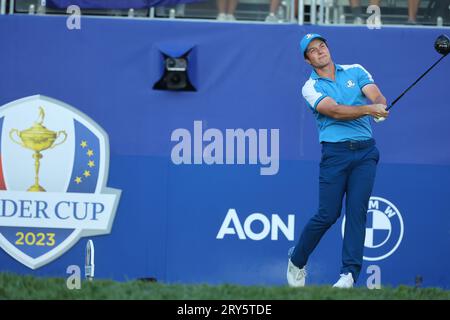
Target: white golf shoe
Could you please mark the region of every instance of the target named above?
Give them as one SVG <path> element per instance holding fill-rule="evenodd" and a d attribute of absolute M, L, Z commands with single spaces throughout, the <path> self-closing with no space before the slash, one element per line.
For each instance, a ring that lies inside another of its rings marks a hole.
<path fill-rule="evenodd" d="M 335 288 L 353 288 L 354 281 L 351 273 L 346 273 L 348 274 L 340 274 L 340 279 L 332 286 Z"/>
<path fill-rule="evenodd" d="M 306 271 L 306 267 L 300 268 L 296 266 L 292 263 L 290 259 L 288 261 L 287 276 L 287 280 L 290 287 L 304 287 L 305 285 Z"/>

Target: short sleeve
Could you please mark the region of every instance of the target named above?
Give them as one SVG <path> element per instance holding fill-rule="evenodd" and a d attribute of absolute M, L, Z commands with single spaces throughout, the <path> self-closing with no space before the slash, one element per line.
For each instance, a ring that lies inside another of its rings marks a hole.
<path fill-rule="evenodd" d="M 356 65 L 358 72 L 358 84 L 361 89 L 365 86 L 369 84 L 373 84 L 374 82 L 372 75 L 363 67 L 360 65 Z"/>
<path fill-rule="evenodd" d="M 318 84 L 317 80 L 309 79 L 305 84 L 302 89 L 302 94 L 307 103 L 308 107 L 315 111 L 317 106 L 324 98 L 328 96 L 320 87 Z"/>

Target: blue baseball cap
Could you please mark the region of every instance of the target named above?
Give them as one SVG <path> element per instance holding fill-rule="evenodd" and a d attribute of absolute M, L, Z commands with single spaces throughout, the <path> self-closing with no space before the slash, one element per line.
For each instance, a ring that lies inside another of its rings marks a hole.
<path fill-rule="evenodd" d="M 306 34 L 302 39 L 300 43 L 300 46 L 302 54 L 305 55 L 307 49 L 310 42 L 316 39 L 319 39 L 325 42 L 326 42 L 326 39 L 321 36 L 321 35 L 313 33 L 308 33 L 310 34 Z"/>

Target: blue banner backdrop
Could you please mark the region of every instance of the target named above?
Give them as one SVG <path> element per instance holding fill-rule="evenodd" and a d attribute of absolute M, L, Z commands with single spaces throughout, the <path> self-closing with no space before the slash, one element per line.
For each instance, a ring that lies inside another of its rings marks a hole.
<path fill-rule="evenodd" d="M 306 32 L 318 32 L 326 38 L 335 62 L 342 64 L 361 64 L 370 72 L 390 102 L 396 97 L 439 57 L 433 48 L 434 39 L 444 30 L 383 27 L 380 31 L 362 27 L 313 27 L 309 26 L 171 21 L 151 21 L 84 18 L 80 30 L 67 30 L 65 17 L 25 16 L 0 16 L 0 70 L 0 105 L 26 96 L 41 94 L 66 102 L 94 119 L 109 135 L 111 156 L 108 186 L 123 190 L 111 235 L 93 237 L 96 256 L 96 277 L 123 280 L 152 276 L 163 282 L 199 283 L 226 283 L 284 285 L 288 249 L 296 242 L 303 227 L 316 210 L 320 148 L 315 122 L 301 95 L 301 87 L 311 73 L 299 52 L 299 40 Z M 381 154 L 368 225 L 372 237 L 366 240 L 365 261 L 358 285 L 365 286 L 374 264 L 381 272 L 382 285 L 413 285 L 420 275 L 424 286 L 450 287 L 450 217 L 448 210 L 450 171 L 449 125 L 450 111 L 446 97 L 450 59 L 445 59 L 396 105 L 387 121 L 372 126 Z M 342 235 L 340 219 L 324 237 L 309 261 L 309 284 L 331 284 L 339 277 Z M 153 91 L 152 86 L 162 75 L 161 48 L 193 48 L 189 69 L 196 92 Z M 22 265 L 4 252 L 0 252 L 0 269 L 24 274 L 64 276 L 68 265 L 84 265 L 85 237 L 57 260 L 34 271 Z M 252 163 L 248 147 L 242 165 L 226 144 L 226 134 L 240 128 L 256 134 L 259 153 Z M 190 139 L 182 153 L 192 164 L 176 164 L 179 159 L 172 151 L 181 140 L 173 137 L 178 135 Z M 204 134 L 209 128 L 216 139 L 223 138 L 223 148 L 208 156 L 206 149 L 213 141 Z M 383 222 L 388 235 L 378 236 L 375 218 Z M 276 156 L 277 133 L 279 137 L 279 157 Z M 262 174 L 264 168 L 270 168 L 270 174 Z"/>

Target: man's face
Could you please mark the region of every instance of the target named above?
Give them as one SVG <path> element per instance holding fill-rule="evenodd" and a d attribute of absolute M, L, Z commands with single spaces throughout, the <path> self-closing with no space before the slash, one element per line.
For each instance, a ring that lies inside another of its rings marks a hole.
<path fill-rule="evenodd" d="M 315 39 L 309 44 L 306 53 L 306 62 L 313 66 L 315 68 L 321 68 L 331 63 L 331 56 L 327 46 L 323 41 L 319 39 Z"/>

